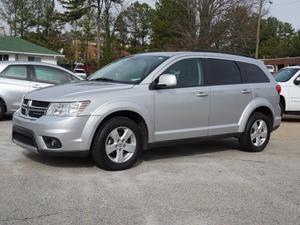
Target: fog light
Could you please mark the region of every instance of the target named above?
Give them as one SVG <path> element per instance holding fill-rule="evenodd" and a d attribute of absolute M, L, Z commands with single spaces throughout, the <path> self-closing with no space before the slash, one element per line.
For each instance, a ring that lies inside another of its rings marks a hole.
<path fill-rule="evenodd" d="M 47 147 L 48 148 L 53 149 L 57 149 L 62 147 L 62 145 L 60 141 L 59 140 L 59 139 L 52 137 L 43 136 L 43 139 Z"/>

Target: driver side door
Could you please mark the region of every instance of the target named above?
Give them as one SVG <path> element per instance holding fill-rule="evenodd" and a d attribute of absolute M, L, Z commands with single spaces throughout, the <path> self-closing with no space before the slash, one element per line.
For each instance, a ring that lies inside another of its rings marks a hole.
<path fill-rule="evenodd" d="M 176 76 L 177 80 L 177 85 L 176 87 L 154 90 L 155 106 L 155 141 L 158 142 L 171 140 L 184 139 L 206 136 L 208 133 L 208 124 L 210 93 L 210 88 L 205 86 L 204 85 L 204 72 L 201 59 L 195 58 L 188 58 L 176 62 L 163 72 L 162 74 L 172 74 Z"/>

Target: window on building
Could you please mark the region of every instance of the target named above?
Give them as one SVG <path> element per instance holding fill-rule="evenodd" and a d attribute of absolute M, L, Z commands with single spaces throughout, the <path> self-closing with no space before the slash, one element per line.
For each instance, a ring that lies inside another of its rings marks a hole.
<path fill-rule="evenodd" d="M 9 56 L 7 55 L 0 55 L 0 61 L 8 61 L 9 60 Z"/>
<path fill-rule="evenodd" d="M 39 57 L 29 56 L 28 59 L 28 61 L 37 62 L 41 62 L 41 58 Z"/>

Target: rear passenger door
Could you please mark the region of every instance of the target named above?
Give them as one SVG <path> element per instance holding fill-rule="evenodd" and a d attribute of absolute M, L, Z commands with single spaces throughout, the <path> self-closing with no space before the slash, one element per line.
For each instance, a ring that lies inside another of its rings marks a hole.
<path fill-rule="evenodd" d="M 68 83 L 72 80 L 71 75 L 64 71 L 53 67 L 40 65 L 33 65 L 32 68 L 33 79 L 31 87 L 31 90 L 33 90 L 49 86 L 51 85 Z"/>
<path fill-rule="evenodd" d="M 252 95 L 252 89 L 250 84 L 243 83 L 241 72 L 236 62 L 235 61 L 219 59 L 206 59 L 205 64 L 206 72 L 208 81 L 207 81 L 211 88 L 211 97 L 209 123 L 209 135 L 215 135 L 238 132 L 238 124 L 243 112 L 248 104 L 250 103 L 253 98 Z"/>
<path fill-rule="evenodd" d="M 0 82 L 2 83 L 1 88 L 1 92 L 2 92 L 4 96 L 2 96 L 7 105 L 7 109 L 8 109 L 10 113 L 16 111 L 20 106 L 21 101 L 24 94 L 25 95 L 30 89 L 30 85 L 31 83 L 29 78 L 28 69 L 27 65 L 9 65 L 5 70 L 1 72 L 0 77 Z"/>

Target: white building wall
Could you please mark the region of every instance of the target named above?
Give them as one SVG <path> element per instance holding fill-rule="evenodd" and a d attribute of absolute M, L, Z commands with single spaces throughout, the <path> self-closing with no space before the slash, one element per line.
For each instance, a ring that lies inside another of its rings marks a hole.
<path fill-rule="evenodd" d="M 28 61 L 28 57 L 34 57 L 41 58 L 41 62 L 45 63 L 54 64 L 56 65 L 57 63 L 57 58 L 53 56 L 41 56 L 35 55 L 19 54 L 9 54 L 9 61 Z"/>
<path fill-rule="evenodd" d="M 15 61 L 16 59 L 15 58 L 15 54 L 9 54 L 9 61 Z"/>

